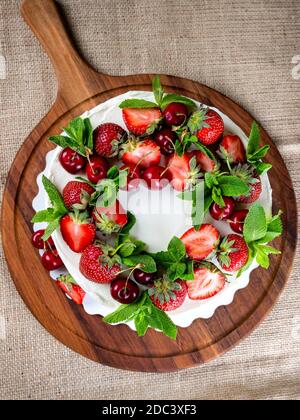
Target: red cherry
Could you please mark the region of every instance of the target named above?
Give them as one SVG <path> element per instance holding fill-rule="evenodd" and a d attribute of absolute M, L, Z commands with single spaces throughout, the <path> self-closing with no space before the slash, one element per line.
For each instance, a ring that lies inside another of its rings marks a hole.
<path fill-rule="evenodd" d="M 170 103 L 163 112 L 163 115 L 165 119 L 167 125 L 172 126 L 179 126 L 183 124 L 186 120 L 188 116 L 188 111 L 187 107 L 183 104 L 179 103 Z"/>
<path fill-rule="evenodd" d="M 135 301 L 139 295 L 139 287 L 131 280 L 130 280 L 119 278 L 120 279 L 115 279 L 111 284 L 111 294 L 113 298 L 114 299 L 120 303 L 125 304 L 129 304 Z"/>
<path fill-rule="evenodd" d="M 32 242 L 33 246 L 37 249 L 54 249 L 55 247 L 53 240 L 51 237 L 45 242 L 43 241 L 42 237 L 46 231 L 43 229 L 37 231 L 32 234 Z"/>
<path fill-rule="evenodd" d="M 68 172 L 72 174 L 75 174 L 84 169 L 84 168 L 86 164 L 86 159 L 82 156 L 73 150 L 67 147 L 68 148 L 63 149 L 59 157 L 60 162 L 64 169 Z"/>
<path fill-rule="evenodd" d="M 172 129 L 168 128 L 164 128 L 158 132 L 155 137 L 155 140 L 161 150 L 161 153 L 166 156 L 172 155 L 174 152 L 174 146 L 177 139 L 177 137 L 175 133 Z"/>
<path fill-rule="evenodd" d="M 62 267 L 63 265 L 63 263 L 56 250 L 50 251 L 52 250 L 47 250 L 43 255 L 41 259 L 43 265 L 46 270 L 50 271 L 58 269 Z"/>
<path fill-rule="evenodd" d="M 165 168 L 160 166 L 152 166 L 145 170 L 143 174 L 143 178 L 146 182 L 148 186 L 149 189 L 155 190 L 159 190 L 165 187 L 168 181 L 167 172 Z"/>
<path fill-rule="evenodd" d="M 137 189 L 141 178 L 142 177 L 140 169 L 137 166 L 133 165 L 125 165 L 121 167 L 120 170 L 123 170 L 128 169 L 127 184 L 127 190 L 129 191 L 133 191 Z"/>
<path fill-rule="evenodd" d="M 231 217 L 230 226 L 233 231 L 237 233 L 242 234 L 243 232 L 244 222 L 246 217 L 247 217 L 249 210 L 245 209 L 243 210 L 237 211 L 232 214 Z"/>
<path fill-rule="evenodd" d="M 224 207 L 221 207 L 215 203 L 212 204 L 210 208 L 210 213 L 212 217 L 216 220 L 224 220 L 228 219 L 234 210 L 235 206 L 235 204 L 234 200 L 228 197 L 223 197 L 223 198 L 225 205 Z"/>
<path fill-rule="evenodd" d="M 108 170 L 108 164 L 106 160 L 102 157 L 98 156 L 91 156 L 88 164 L 86 167 L 86 174 L 89 181 L 95 184 L 96 184 L 101 180 L 105 178 L 106 178 Z"/>
<path fill-rule="evenodd" d="M 154 281 L 155 275 L 157 273 L 146 273 L 141 270 L 137 269 L 134 271 L 134 275 L 133 275 L 136 282 L 142 285 L 152 285 L 153 281 Z"/>

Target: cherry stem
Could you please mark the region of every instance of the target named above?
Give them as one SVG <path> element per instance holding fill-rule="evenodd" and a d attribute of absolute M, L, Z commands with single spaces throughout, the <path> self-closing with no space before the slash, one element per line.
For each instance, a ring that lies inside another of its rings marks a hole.
<path fill-rule="evenodd" d="M 90 167 L 93 174 L 94 176 L 95 174 L 95 172 L 91 164 L 90 157 L 91 152 L 87 147 L 86 150 L 86 157 L 88 161 L 88 163 Z"/>

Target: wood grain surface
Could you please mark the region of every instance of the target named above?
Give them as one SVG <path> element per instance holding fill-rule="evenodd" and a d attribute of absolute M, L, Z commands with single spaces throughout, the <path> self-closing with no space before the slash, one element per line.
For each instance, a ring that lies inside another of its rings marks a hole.
<path fill-rule="evenodd" d="M 292 267 L 297 237 L 297 217 L 295 196 L 287 169 L 276 147 L 266 132 L 262 129 L 262 144 L 271 144 L 268 160 L 274 167 L 269 176 L 273 190 L 273 212 L 283 209 L 284 235 L 274 241 L 274 245 L 283 252 L 280 256 L 271 257 L 272 262 L 269 270 L 256 269 L 252 274 L 250 285 L 237 293 L 231 305 L 219 308 L 210 320 L 195 320 L 189 328 L 179 328 L 178 340 L 174 342 L 154 331 L 149 331 L 143 339 L 125 325 L 111 326 L 104 324 L 99 316 L 90 316 L 80 307 L 66 299 L 41 265 L 39 255 L 31 245 L 32 227 L 30 221 L 33 215 L 32 201 L 37 193 L 36 177 L 45 168 L 45 155 L 54 146 L 46 139 L 57 132 L 73 118 L 114 96 L 121 94 L 129 90 L 151 90 L 152 75 L 148 74 L 122 77 L 114 77 L 98 73 L 82 60 L 73 47 L 53 0 L 24 0 L 21 7 L 23 16 L 52 60 L 58 80 L 58 94 L 54 106 L 25 141 L 17 155 L 9 174 L 4 194 L 2 212 L 2 235 L 5 254 L 12 277 L 19 292 L 31 312 L 47 330 L 61 342 L 75 351 L 95 361 L 114 367 L 131 370 L 163 372 L 186 368 L 209 361 L 235 346 L 252 331 L 265 317 L 273 306 L 287 282 Z M 243 108 L 217 91 L 187 79 L 163 75 L 161 79 L 168 92 L 176 92 L 216 107 L 226 114 L 248 134 L 253 119 Z"/>

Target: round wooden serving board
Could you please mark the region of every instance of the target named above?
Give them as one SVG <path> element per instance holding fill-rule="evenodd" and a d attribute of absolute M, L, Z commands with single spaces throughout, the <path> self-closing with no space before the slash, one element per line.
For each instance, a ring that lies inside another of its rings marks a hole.
<path fill-rule="evenodd" d="M 46 329 L 61 342 L 75 351 L 95 361 L 111 366 L 128 370 L 165 372 L 189 367 L 209 361 L 235 346 L 244 338 L 263 320 L 274 304 L 286 284 L 292 266 L 297 236 L 297 216 L 295 196 L 287 169 L 276 147 L 266 132 L 262 131 L 262 144 L 271 144 L 268 160 L 275 168 L 269 173 L 274 195 L 273 211 L 283 210 L 284 234 L 273 243 L 283 254 L 274 257 L 269 270 L 256 269 L 252 274 L 250 285 L 237 293 L 231 305 L 219 308 L 210 320 L 197 319 L 189 328 L 179 328 L 178 338 L 175 342 L 152 330 L 143 338 L 138 338 L 136 334 L 125 325 L 111 326 L 104 324 L 99 316 L 90 316 L 79 306 L 66 299 L 41 265 L 39 255 L 31 245 L 32 227 L 30 221 L 33 215 L 32 202 L 37 193 L 36 177 L 45 168 L 45 155 L 53 147 L 47 138 L 55 134 L 73 118 L 104 101 L 129 90 L 151 90 L 152 75 L 148 74 L 122 77 L 114 77 L 97 73 L 79 57 L 72 45 L 53 0 L 25 0 L 22 4 L 22 14 L 52 60 L 58 80 L 58 94 L 54 106 L 26 140 L 17 155 L 8 177 L 4 196 L 2 212 L 2 227 L 3 243 L 8 265 L 18 291 L 33 314 Z M 162 76 L 162 82 L 168 92 L 176 92 L 216 107 L 226 114 L 248 134 L 253 118 L 237 104 L 218 92 L 198 83 L 178 77 Z"/>

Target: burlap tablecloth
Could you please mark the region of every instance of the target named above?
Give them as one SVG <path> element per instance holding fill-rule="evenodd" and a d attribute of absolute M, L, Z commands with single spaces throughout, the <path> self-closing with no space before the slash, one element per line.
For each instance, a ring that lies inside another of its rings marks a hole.
<path fill-rule="evenodd" d="M 300 196 L 300 81 L 292 63 L 293 56 L 300 55 L 300 0 L 253 0 L 249 1 L 183 0 L 61 0 L 62 4 L 80 50 L 97 69 L 114 75 L 147 72 L 172 74 L 197 80 L 223 92 L 245 107 L 262 123 L 278 146 L 292 175 L 298 200 Z M 15 289 L 1 250 L 0 263 L 0 321 L 1 325 L 0 350 L 1 369 L 0 382 L 0 397 L 18 399 L 91 399 L 153 399 L 157 398 L 178 399 L 300 399 L 300 257 L 298 253 L 294 270 L 286 291 L 268 319 L 246 341 L 229 353 L 208 365 L 180 372 L 161 375 L 125 372 L 98 365 L 75 354 L 58 342 L 43 329 L 28 311 Z M 18 0 L 0 0 L 0 60 L 3 79 L 3 56 L 6 62 L 6 80 L 0 80 L 1 191 L 14 156 L 26 136 L 47 111 L 54 100 L 56 91 L 55 79 L 50 62 L 18 13 Z M 7 333 L 4 338 L 3 325 Z"/>

